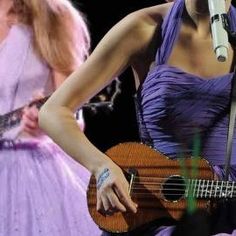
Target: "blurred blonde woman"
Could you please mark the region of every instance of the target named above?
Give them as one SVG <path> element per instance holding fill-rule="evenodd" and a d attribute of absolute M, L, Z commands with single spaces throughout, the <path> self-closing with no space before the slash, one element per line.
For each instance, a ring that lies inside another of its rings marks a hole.
<path fill-rule="evenodd" d="M 88 173 L 68 156 L 47 136 L 41 131 L 38 125 L 38 108 L 43 104 L 38 102 L 31 106 L 27 105 L 33 100 L 49 96 L 65 79 L 71 72 L 79 67 L 88 56 L 90 47 L 90 38 L 85 19 L 80 12 L 76 10 L 68 0 L 0 0 L 0 115 L 0 169 L 0 183 L 1 187 L 0 208 L 0 236 L 34 236 L 43 235 L 58 236 L 99 235 L 100 231 L 90 218 L 87 209 L 85 196 L 86 182 L 88 178 Z M 78 125 L 83 131 L 84 122 L 81 110 L 79 114 Z"/>

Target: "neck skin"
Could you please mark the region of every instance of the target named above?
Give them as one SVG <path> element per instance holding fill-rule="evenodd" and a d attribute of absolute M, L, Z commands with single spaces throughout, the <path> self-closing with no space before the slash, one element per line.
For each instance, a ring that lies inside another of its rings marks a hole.
<path fill-rule="evenodd" d="M 210 34 L 210 27 L 209 20 L 210 22 L 208 4 L 208 0 L 185 0 L 186 12 L 186 18 L 194 28 L 195 29 L 197 34 L 201 35 L 203 37 L 208 37 Z"/>
<path fill-rule="evenodd" d="M 209 36 L 211 31 L 209 22 L 210 20 L 208 4 L 208 0 L 185 0 L 186 11 L 187 11 L 186 17 L 191 23 L 194 27 L 196 31 L 199 35 L 203 37 L 207 37 Z M 231 1 L 231 0 L 225 0 L 226 4 L 226 11 L 227 13 L 230 7 Z"/>

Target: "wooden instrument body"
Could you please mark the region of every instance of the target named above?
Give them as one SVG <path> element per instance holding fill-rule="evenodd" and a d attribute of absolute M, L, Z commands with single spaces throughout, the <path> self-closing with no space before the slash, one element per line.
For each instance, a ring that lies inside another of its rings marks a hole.
<path fill-rule="evenodd" d="M 136 214 L 128 212 L 124 213 L 119 212 L 112 215 L 105 216 L 99 213 L 96 209 L 96 181 L 94 177 L 91 177 L 87 193 L 88 208 L 92 217 L 97 224 L 103 229 L 110 232 L 125 232 L 133 230 L 143 225 L 162 218 L 169 218 L 177 220 L 181 217 L 187 206 L 187 202 L 184 196 L 176 200 L 168 200 L 163 196 L 162 187 L 166 180 L 171 176 L 183 176 L 182 169 L 178 160 L 169 160 L 166 156 L 144 144 L 133 142 L 128 142 L 119 144 L 109 149 L 106 154 L 125 171 L 129 172 L 130 169 L 135 169 L 137 172 L 137 181 L 140 177 L 144 180 L 149 180 L 138 183 L 138 187 L 133 186 L 134 188 L 131 192 L 131 196 L 134 202 L 138 203 L 138 210 Z M 202 159 L 198 161 L 198 174 L 197 178 L 208 180 L 212 180 L 214 177 L 214 173 L 206 160 Z M 207 208 L 209 204 L 209 200 L 205 199 L 197 199 L 197 208 Z M 185 165 L 190 179 L 191 178 L 192 162 L 191 158 L 186 158 Z"/>

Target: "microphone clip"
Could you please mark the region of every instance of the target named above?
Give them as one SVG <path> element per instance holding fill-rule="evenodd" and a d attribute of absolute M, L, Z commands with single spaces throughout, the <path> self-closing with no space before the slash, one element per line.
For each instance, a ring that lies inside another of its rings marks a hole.
<path fill-rule="evenodd" d="M 228 34 L 230 44 L 234 46 L 232 47 L 236 47 L 236 32 L 231 30 L 229 18 L 227 14 L 221 14 L 222 23 L 224 28 Z M 216 20 L 216 17 L 219 21 L 219 15 L 216 15 L 212 17 L 211 21 L 214 22 L 212 21 Z"/>

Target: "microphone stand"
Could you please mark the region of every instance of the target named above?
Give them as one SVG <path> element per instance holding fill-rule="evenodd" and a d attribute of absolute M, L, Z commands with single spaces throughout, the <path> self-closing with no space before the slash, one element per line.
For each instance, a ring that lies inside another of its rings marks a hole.
<path fill-rule="evenodd" d="M 232 233 L 232 228 L 235 228 L 236 222 L 231 220 L 233 217 L 232 212 L 234 213 L 236 209 L 236 205 L 227 198 L 222 198 L 222 200 L 218 202 L 217 207 L 214 206 L 210 219 L 206 211 L 205 212 L 198 211 L 191 215 L 184 214 L 180 222 L 179 222 L 171 235 L 174 236 L 200 235 L 202 236 L 216 234 L 222 232 Z M 230 98 L 230 115 L 228 128 L 226 153 L 224 171 L 225 171 L 224 180 L 228 182 L 230 165 L 231 161 L 232 147 L 234 131 L 236 114 L 236 64 L 234 67 L 232 82 Z M 229 41 L 236 50 L 236 33 L 231 30 L 227 14 L 221 14 L 223 25 L 228 34 Z M 201 227 L 198 226 L 201 225 Z"/>
<path fill-rule="evenodd" d="M 228 129 L 227 141 L 226 154 L 225 165 L 224 169 L 225 173 L 224 179 L 226 182 L 229 178 L 229 172 L 232 154 L 232 147 L 234 131 L 236 114 L 236 65 L 234 65 L 234 68 L 232 81 L 231 94 L 230 109 L 230 113 Z M 236 32 L 232 31 L 230 25 L 229 20 L 227 14 L 221 14 L 223 25 L 228 34 L 229 40 L 229 41 L 234 48 L 236 48 Z"/>
<path fill-rule="evenodd" d="M 236 208 L 236 205 L 234 201 L 231 201 L 227 196 L 219 200 L 217 204 L 213 208 L 211 216 L 211 234 L 216 234 L 220 232 L 231 233 L 236 226 L 236 221 L 234 216 Z M 226 154 L 225 159 L 225 163 L 224 170 L 225 174 L 223 178 L 224 182 L 229 180 L 230 167 L 232 154 L 232 148 L 234 132 L 235 128 L 236 110 L 236 64 L 234 63 L 232 83 L 231 86 L 230 103 L 229 120 L 227 138 Z M 236 48 L 236 32 L 232 31 L 230 25 L 229 19 L 227 14 L 223 14 L 221 15 L 224 28 L 228 34 L 229 42 L 235 50 Z"/>

